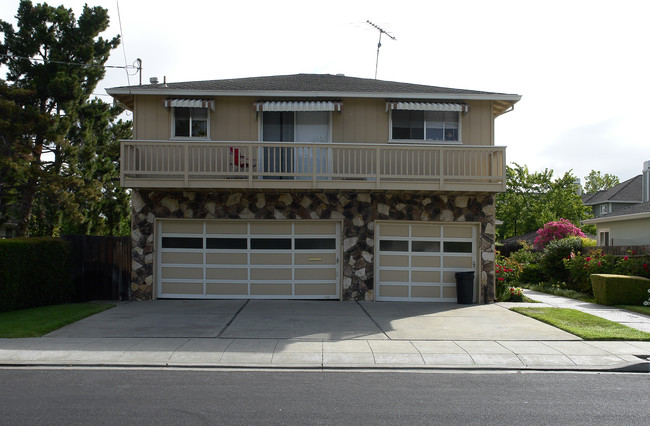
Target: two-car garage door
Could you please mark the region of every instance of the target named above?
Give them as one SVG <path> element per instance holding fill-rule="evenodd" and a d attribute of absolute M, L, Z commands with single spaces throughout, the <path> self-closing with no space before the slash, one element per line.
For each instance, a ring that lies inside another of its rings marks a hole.
<path fill-rule="evenodd" d="M 256 298 L 279 299 L 339 299 L 339 245 L 340 223 L 323 221 L 292 222 L 288 221 L 242 222 L 175 220 L 157 221 L 158 231 L 157 296 L 163 298 Z"/>

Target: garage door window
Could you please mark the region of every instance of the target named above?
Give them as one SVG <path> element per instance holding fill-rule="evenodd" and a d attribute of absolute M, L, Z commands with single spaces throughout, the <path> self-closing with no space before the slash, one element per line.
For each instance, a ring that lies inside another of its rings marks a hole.
<path fill-rule="evenodd" d="M 162 248 L 192 249 L 203 249 L 203 238 L 181 237 L 162 237 Z"/>
<path fill-rule="evenodd" d="M 207 249 L 248 249 L 248 243 L 246 238 L 207 238 Z"/>
<path fill-rule="evenodd" d="M 436 241 L 412 241 L 412 252 L 418 252 L 439 253 L 440 251 L 440 242 Z"/>
<path fill-rule="evenodd" d="M 473 244 L 470 242 L 444 242 L 444 253 L 472 253 L 473 248 Z"/>
<path fill-rule="evenodd" d="M 251 249 L 258 250 L 291 250 L 291 238 L 251 238 Z"/>
<path fill-rule="evenodd" d="M 336 248 L 336 241 L 334 238 L 328 239 L 324 239 L 312 238 L 306 239 L 297 238 L 295 241 L 295 250 L 332 250 Z"/>
<path fill-rule="evenodd" d="M 381 240 L 380 243 L 380 251 L 389 251 L 408 252 L 408 241 L 394 240 Z"/>

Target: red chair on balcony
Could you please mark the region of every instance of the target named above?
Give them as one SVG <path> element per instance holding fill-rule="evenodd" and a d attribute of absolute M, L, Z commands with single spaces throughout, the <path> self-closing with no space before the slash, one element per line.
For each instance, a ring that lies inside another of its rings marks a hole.
<path fill-rule="evenodd" d="M 256 160 L 247 158 L 244 154 L 243 149 L 236 147 L 230 147 L 231 165 L 234 169 L 232 170 L 243 171 L 247 170 L 252 167 L 254 169 L 256 166 Z"/>

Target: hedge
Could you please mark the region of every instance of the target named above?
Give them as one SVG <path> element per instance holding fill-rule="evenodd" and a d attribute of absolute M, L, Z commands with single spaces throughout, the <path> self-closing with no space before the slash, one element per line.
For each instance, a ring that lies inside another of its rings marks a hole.
<path fill-rule="evenodd" d="M 49 238 L 18 238 L 12 239 L 0 240 L 0 312 L 5 311 L 70 302 L 73 298 L 74 288 L 71 276 L 72 259 L 69 243 L 61 239 Z"/>
<path fill-rule="evenodd" d="M 592 288 L 596 303 L 604 305 L 642 305 L 649 297 L 648 289 L 650 289 L 650 279 L 641 277 L 609 274 L 591 274 Z"/>

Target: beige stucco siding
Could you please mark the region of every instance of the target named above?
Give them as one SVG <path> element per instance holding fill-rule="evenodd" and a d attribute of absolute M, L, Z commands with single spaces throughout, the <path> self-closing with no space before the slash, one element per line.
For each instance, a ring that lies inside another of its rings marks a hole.
<path fill-rule="evenodd" d="M 389 119 L 386 110 L 386 102 L 382 99 L 367 99 L 345 98 L 343 101 L 343 111 L 340 113 L 336 112 L 332 114 L 333 142 L 358 143 L 380 143 L 388 141 L 389 131 Z"/>

